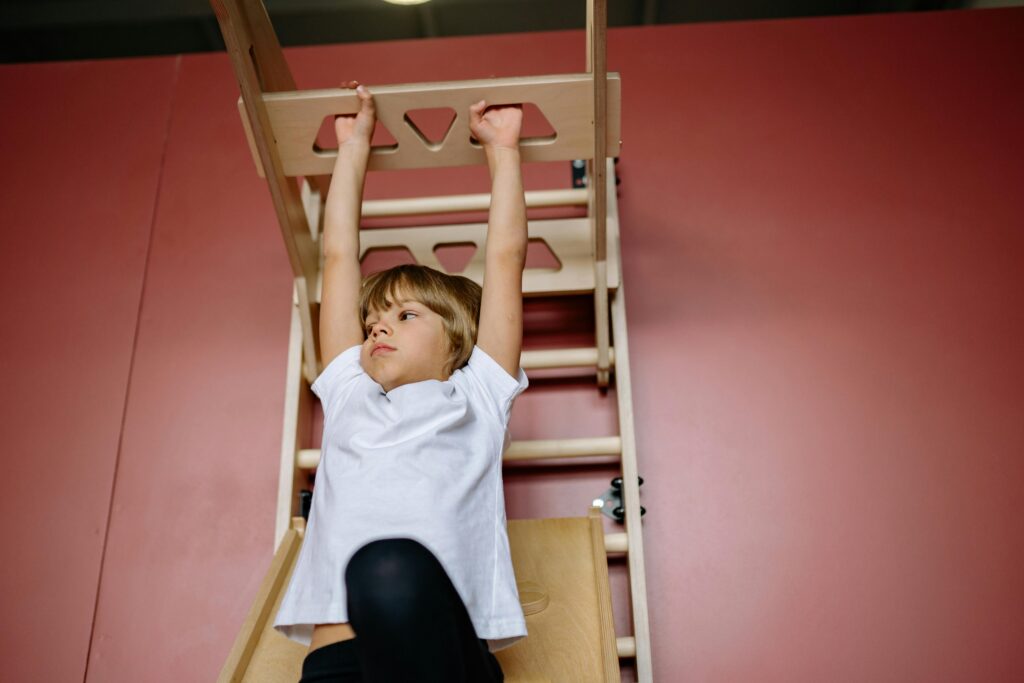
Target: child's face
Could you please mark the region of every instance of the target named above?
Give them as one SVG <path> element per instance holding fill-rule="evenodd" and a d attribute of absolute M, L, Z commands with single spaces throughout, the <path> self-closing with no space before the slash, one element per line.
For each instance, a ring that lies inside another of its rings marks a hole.
<path fill-rule="evenodd" d="M 398 386 L 429 379 L 446 380 L 445 368 L 449 354 L 449 345 L 441 317 L 414 299 L 391 303 L 388 309 L 383 311 L 372 309 L 367 314 L 365 332 L 367 336 L 361 350 L 360 362 L 367 374 L 387 392 Z"/>

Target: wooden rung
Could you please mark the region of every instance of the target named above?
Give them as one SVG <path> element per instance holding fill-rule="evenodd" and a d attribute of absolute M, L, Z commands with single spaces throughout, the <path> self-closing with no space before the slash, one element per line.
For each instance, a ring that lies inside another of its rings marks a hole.
<path fill-rule="evenodd" d="M 308 470 L 316 468 L 319 464 L 321 449 L 300 449 L 297 454 L 296 459 L 296 464 L 298 468 Z"/>
<path fill-rule="evenodd" d="M 415 84 L 368 86 L 375 98 L 378 120 L 396 140 L 397 146 L 373 148 L 369 161 L 369 170 L 386 170 L 486 164 L 485 154 L 481 146 L 471 143 L 468 119 L 469 106 L 483 98 L 490 104 L 534 103 L 555 131 L 555 135 L 543 138 L 526 138 L 520 141 L 522 162 L 560 161 L 593 158 L 595 146 L 593 76 L 589 74 L 564 74 Z M 334 88 L 330 89 L 262 93 L 263 100 L 285 176 L 327 175 L 332 172 L 336 151 L 315 149 L 316 138 L 325 119 L 334 115 L 356 113 L 360 105 L 354 90 Z M 406 113 L 425 109 L 451 109 L 456 116 L 442 141 L 428 141 L 412 124 Z M 620 81 L 618 73 L 608 73 L 607 78 L 606 156 L 618 156 L 620 140 Z"/>
<path fill-rule="evenodd" d="M 597 365 L 598 357 L 598 350 L 592 346 L 588 348 L 556 349 L 530 350 L 521 352 L 521 365 L 525 370 L 559 368 L 593 367 Z M 614 349 L 609 349 L 611 363 L 614 365 Z"/>
<path fill-rule="evenodd" d="M 512 441 L 505 453 L 504 461 L 584 457 L 591 456 L 621 456 L 621 440 L 618 436 L 606 437 L 542 440 Z"/>
<path fill-rule="evenodd" d="M 605 534 L 605 547 L 607 552 L 628 552 L 628 538 L 627 533 L 623 532 L 619 533 Z"/>
<path fill-rule="evenodd" d="M 360 231 L 360 261 L 372 250 L 407 249 L 417 263 L 450 274 L 461 274 L 482 285 L 485 264 L 486 222 L 449 225 L 370 229 Z M 588 218 L 528 220 L 528 237 L 543 242 L 560 265 L 556 268 L 526 268 L 523 275 L 523 293 L 527 296 L 585 294 L 594 292 L 595 275 L 591 231 Z M 475 251 L 461 273 L 449 273 L 437 257 L 436 250 L 447 245 L 470 245 L 475 247 Z M 620 273 L 617 257 L 607 265 L 608 291 L 615 291 L 619 285 Z M 317 292 L 319 302 L 322 289 L 322 271 L 318 279 Z M 610 251 L 617 250 L 617 246 L 611 246 Z"/>
<path fill-rule="evenodd" d="M 623 440 L 615 436 L 596 436 L 598 437 L 540 439 L 525 441 L 512 441 L 505 453 L 505 462 L 520 460 L 546 460 L 554 458 L 584 458 L 588 456 L 621 456 L 623 451 Z"/>
<path fill-rule="evenodd" d="M 512 441 L 504 456 L 504 461 L 582 457 L 593 456 L 619 456 L 621 452 L 621 440 L 618 436 L 604 437 L 548 440 Z M 299 468 L 308 470 L 318 467 L 320 459 L 320 449 L 300 449 L 296 457 L 296 463 Z"/>
<path fill-rule="evenodd" d="M 489 209 L 491 196 L 489 193 L 477 194 L 374 200 L 365 200 L 362 205 L 362 218 L 372 218 L 477 211 L 485 211 Z M 587 206 L 588 197 L 586 189 L 561 189 L 552 190 L 526 191 L 525 196 L 527 208 L 557 207 L 564 206 Z"/>
<path fill-rule="evenodd" d="M 636 644 L 635 637 L 631 636 L 624 637 L 617 637 L 616 640 L 617 653 L 620 658 L 632 658 L 636 656 Z"/>

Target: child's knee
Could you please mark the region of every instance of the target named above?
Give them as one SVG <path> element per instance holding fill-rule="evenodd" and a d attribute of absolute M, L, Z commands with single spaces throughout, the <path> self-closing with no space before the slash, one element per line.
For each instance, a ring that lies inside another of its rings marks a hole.
<path fill-rule="evenodd" d="M 430 578 L 432 571 L 441 566 L 431 551 L 413 538 L 390 538 L 373 541 L 363 546 L 353 554 L 345 570 L 345 581 L 350 591 L 354 586 L 362 591 L 371 590 L 377 586 L 393 591 L 407 587 L 412 588 L 417 583 Z"/>
<path fill-rule="evenodd" d="M 435 556 L 426 548 L 415 540 L 403 538 L 375 541 L 360 548 L 352 557 L 345 571 L 345 578 L 349 616 L 357 630 L 374 624 L 396 631 L 406 628 L 416 629 L 423 626 L 426 620 L 440 608 L 439 582 L 446 576 Z"/>

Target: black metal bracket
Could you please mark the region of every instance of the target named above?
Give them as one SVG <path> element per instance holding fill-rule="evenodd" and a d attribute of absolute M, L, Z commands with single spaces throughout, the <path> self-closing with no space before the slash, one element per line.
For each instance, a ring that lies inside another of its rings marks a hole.
<path fill-rule="evenodd" d="M 622 486 L 623 482 L 622 477 L 617 477 L 611 480 L 611 487 L 600 496 L 593 501 L 593 506 L 600 506 L 602 513 L 620 523 L 623 523 L 625 516 L 624 507 L 622 501 Z M 638 477 L 638 486 L 642 486 L 644 481 L 642 477 Z M 645 515 L 646 509 L 641 506 L 640 511 L 641 516 Z"/>
<path fill-rule="evenodd" d="M 572 180 L 572 188 L 583 188 L 587 186 L 588 182 L 586 170 L 586 160 L 576 159 L 571 162 Z M 621 178 L 616 171 L 615 178 L 616 187 L 621 184 Z M 614 157 L 614 164 L 617 166 L 619 162 L 619 157 Z"/>

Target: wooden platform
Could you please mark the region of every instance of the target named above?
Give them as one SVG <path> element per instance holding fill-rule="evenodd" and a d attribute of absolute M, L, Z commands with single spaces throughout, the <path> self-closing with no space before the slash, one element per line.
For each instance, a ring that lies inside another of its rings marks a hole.
<path fill-rule="evenodd" d="M 508 520 L 508 530 L 515 575 L 529 635 L 514 645 L 496 653 L 508 683 L 618 683 L 620 677 L 613 624 L 606 556 L 600 511 L 593 507 L 587 517 L 526 520 Z M 304 519 L 295 518 L 279 547 L 243 627 L 217 682 L 222 683 L 293 683 L 301 677 L 302 663 L 308 649 L 273 630 L 273 621 L 298 556 L 303 537 Z"/>

